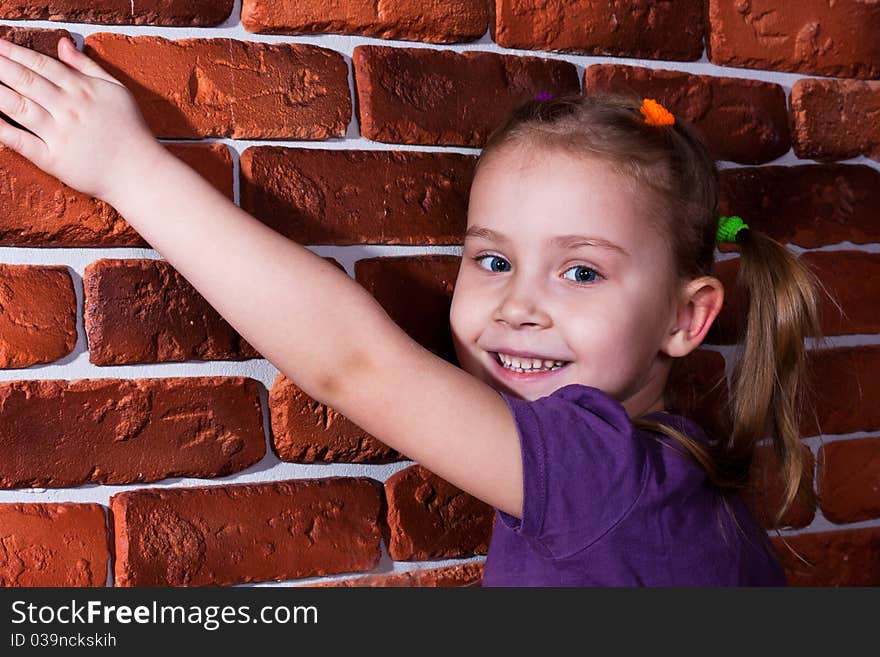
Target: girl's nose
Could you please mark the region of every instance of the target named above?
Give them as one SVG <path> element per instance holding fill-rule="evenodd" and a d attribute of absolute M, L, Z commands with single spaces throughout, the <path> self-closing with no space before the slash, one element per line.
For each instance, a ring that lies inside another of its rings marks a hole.
<path fill-rule="evenodd" d="M 494 314 L 495 321 L 503 322 L 513 328 L 533 326 L 538 327 L 546 327 L 551 325 L 551 319 L 542 302 L 540 293 L 534 288 L 530 289 L 525 285 L 512 283 L 498 305 Z"/>

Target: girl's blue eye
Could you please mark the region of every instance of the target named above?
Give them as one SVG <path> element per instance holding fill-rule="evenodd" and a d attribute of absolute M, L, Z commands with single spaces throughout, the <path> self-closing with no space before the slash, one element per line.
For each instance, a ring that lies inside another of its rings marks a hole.
<path fill-rule="evenodd" d="M 564 277 L 575 282 L 582 283 L 591 283 L 602 276 L 600 274 L 590 267 L 580 265 L 569 268 L 565 273 L 573 271 L 577 271 L 573 279 L 565 276 Z"/>
<path fill-rule="evenodd" d="M 480 267 L 495 272 L 505 272 L 510 270 L 510 264 L 502 257 L 494 255 L 484 255 L 474 258 L 478 263 Z M 490 260 L 490 264 L 488 268 L 483 266 L 482 262 L 488 258 Z M 501 268 L 496 268 L 497 266 Z"/>

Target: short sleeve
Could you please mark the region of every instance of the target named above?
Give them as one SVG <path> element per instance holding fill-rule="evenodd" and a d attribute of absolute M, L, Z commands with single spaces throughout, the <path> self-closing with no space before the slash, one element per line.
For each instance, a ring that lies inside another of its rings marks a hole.
<path fill-rule="evenodd" d="M 500 520 L 515 533 L 525 537 L 541 552 L 553 559 L 565 558 L 593 544 L 625 517 L 641 495 L 647 481 L 647 449 L 638 439 L 628 415 L 622 405 L 599 389 L 572 383 L 536 401 L 521 400 L 499 392 L 513 413 L 520 439 L 523 464 L 523 507 L 521 520 L 498 509 Z"/>

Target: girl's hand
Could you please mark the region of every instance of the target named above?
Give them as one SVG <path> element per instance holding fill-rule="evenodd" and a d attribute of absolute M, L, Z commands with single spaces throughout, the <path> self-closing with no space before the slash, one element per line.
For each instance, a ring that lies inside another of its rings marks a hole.
<path fill-rule="evenodd" d="M 33 133 L 29 134 L 0 119 L 0 144 L 9 147 L 64 183 L 84 193 L 103 200 L 136 182 L 133 161 L 136 153 L 139 161 L 163 149 L 148 128 L 130 91 L 88 57 L 78 51 L 71 40 L 64 38 L 58 42 L 59 61 L 27 48 L 0 39 L 0 81 L 9 87 L 0 86 L 0 110 Z"/>

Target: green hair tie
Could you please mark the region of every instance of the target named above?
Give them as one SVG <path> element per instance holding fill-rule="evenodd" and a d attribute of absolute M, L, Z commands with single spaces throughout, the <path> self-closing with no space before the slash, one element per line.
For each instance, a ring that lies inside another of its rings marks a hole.
<path fill-rule="evenodd" d="M 738 232 L 743 229 L 749 229 L 748 225 L 744 223 L 740 216 L 722 217 L 719 218 L 719 222 L 716 237 L 716 242 L 736 242 L 736 237 Z"/>

